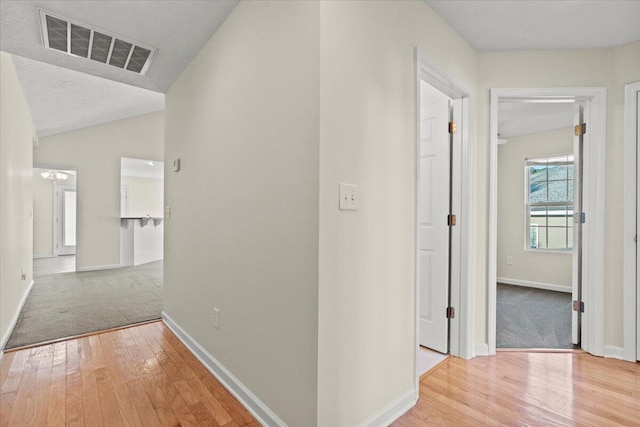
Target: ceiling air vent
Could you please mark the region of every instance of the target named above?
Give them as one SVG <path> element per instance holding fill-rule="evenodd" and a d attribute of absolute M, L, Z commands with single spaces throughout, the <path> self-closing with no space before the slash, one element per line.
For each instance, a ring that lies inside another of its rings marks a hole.
<path fill-rule="evenodd" d="M 148 69 L 158 49 L 146 47 L 138 43 L 118 36 L 112 35 L 100 30 L 95 30 L 86 25 L 78 23 L 42 10 L 40 10 L 40 19 L 42 27 L 43 42 L 45 47 L 79 57 L 85 58 L 144 75 Z"/>

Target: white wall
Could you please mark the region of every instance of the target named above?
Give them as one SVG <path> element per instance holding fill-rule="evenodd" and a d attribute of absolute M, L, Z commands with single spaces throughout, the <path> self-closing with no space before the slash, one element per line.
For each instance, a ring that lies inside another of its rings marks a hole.
<path fill-rule="evenodd" d="M 44 179 L 39 173 L 45 170 L 33 169 L 33 210 L 34 214 L 33 221 L 33 253 L 34 257 L 48 257 L 53 256 L 53 180 Z"/>
<path fill-rule="evenodd" d="M 622 244 L 622 223 L 619 212 L 623 209 L 623 173 L 624 133 L 623 129 L 624 115 L 624 83 L 640 80 L 640 41 L 614 49 L 587 49 L 544 51 L 493 52 L 480 53 L 478 71 L 479 95 L 477 157 L 477 250 L 476 327 L 476 342 L 487 342 L 486 327 L 487 323 L 486 302 L 487 270 L 488 168 L 482 165 L 488 165 L 489 141 L 489 88 L 566 86 L 573 87 L 608 87 L 607 160 L 606 169 L 605 290 L 605 345 L 622 346 Z"/>
<path fill-rule="evenodd" d="M 128 195 L 128 217 L 140 217 L 149 215 L 153 217 L 163 217 L 164 181 L 160 179 L 145 178 L 121 176 L 121 185 L 127 187 Z"/>
<path fill-rule="evenodd" d="M 246 386 L 289 426 L 313 426 L 316 418 L 317 380 L 318 265 L 319 39 L 319 4 L 315 2 L 249 2 L 241 2 L 171 87 L 166 96 L 166 141 L 165 204 L 171 206 L 171 219 L 165 220 L 165 312 Z M 213 328 L 213 307 L 220 308 L 221 329 Z M 171 172 L 171 160 L 181 158 L 181 172 Z"/>
<path fill-rule="evenodd" d="M 32 139 L 35 133 L 31 116 L 10 55 L 0 51 L 0 350 L 4 347 L 18 314 L 18 311 L 32 280 L 32 223 L 31 219 L 32 205 Z M 23 271 L 26 278 L 20 278 Z"/>
<path fill-rule="evenodd" d="M 555 155 L 569 154 L 573 152 L 573 128 L 558 130 L 510 138 L 507 143 L 499 146 L 498 155 L 498 204 L 497 277 L 506 279 L 555 285 L 561 287 L 570 292 L 572 281 L 572 252 L 564 253 L 524 250 L 525 240 L 525 159 L 545 157 Z M 513 265 L 507 265 L 506 257 L 513 256 Z"/>
<path fill-rule="evenodd" d="M 77 265 L 79 269 L 90 269 L 105 266 L 118 266 L 120 262 L 120 193 L 121 157 L 140 158 L 159 161 L 163 161 L 164 123 L 164 112 L 158 112 L 116 121 L 40 139 L 39 148 L 34 150 L 33 164 L 64 168 L 78 169 L 78 206 Z"/>
<path fill-rule="evenodd" d="M 340 1 L 321 3 L 321 33 L 320 254 L 319 380 L 318 426 L 356 426 L 398 398 L 410 395 L 414 387 L 414 350 L 415 316 L 414 309 L 415 235 L 416 95 L 414 47 L 419 46 L 472 89 L 476 86 L 476 52 L 423 1 Z M 338 208 L 338 188 L 340 181 L 359 185 L 359 211 L 341 213 Z"/>

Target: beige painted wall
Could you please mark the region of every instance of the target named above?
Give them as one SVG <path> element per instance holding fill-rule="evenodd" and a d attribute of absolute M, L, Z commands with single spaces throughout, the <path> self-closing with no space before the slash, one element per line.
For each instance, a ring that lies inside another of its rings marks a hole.
<path fill-rule="evenodd" d="M 608 105 L 606 179 L 605 280 L 605 345 L 622 346 L 622 312 L 618 309 L 622 304 L 622 223 L 619 219 L 619 213 L 623 206 L 623 172 L 624 134 L 623 130 L 624 114 L 624 83 L 640 80 L 640 41 L 614 49 L 589 49 L 545 51 L 497 52 L 480 53 L 478 71 L 479 92 L 478 98 L 477 185 L 477 239 L 476 342 L 487 343 L 486 316 L 487 262 L 488 178 L 488 166 L 489 144 L 489 92 L 490 88 L 567 86 L 572 87 L 608 87 Z"/>
<path fill-rule="evenodd" d="M 121 157 L 128 157 L 164 161 L 164 112 L 158 112 L 116 121 L 40 139 L 39 148 L 34 150 L 33 164 L 64 168 L 78 169 L 78 208 L 77 265 L 79 269 L 90 269 L 105 266 L 116 266 L 120 264 L 120 193 Z"/>
<path fill-rule="evenodd" d="M 34 214 L 33 221 L 33 253 L 34 257 L 53 256 L 53 181 L 45 179 L 40 176 L 40 172 L 45 170 L 33 169 L 33 210 Z"/>
<path fill-rule="evenodd" d="M 525 240 L 525 182 L 526 178 L 524 164 L 526 158 L 537 158 L 555 155 L 569 154 L 573 152 L 573 128 L 558 130 L 510 138 L 507 143 L 499 146 L 498 155 L 498 223 L 497 254 L 497 277 L 557 285 L 565 288 L 570 292 L 572 281 L 572 252 L 564 253 L 524 250 Z M 513 256 L 513 265 L 507 265 L 506 256 Z"/>
<path fill-rule="evenodd" d="M 414 305 L 415 261 L 415 141 L 416 93 L 414 48 L 419 46 L 472 89 L 476 86 L 476 52 L 422 1 L 376 2 L 322 2 L 320 124 L 320 276 L 318 425 L 336 427 L 357 425 L 414 388 L 413 370 L 415 321 Z M 338 188 L 340 182 L 357 184 L 359 188 L 359 210 L 355 212 L 338 211 Z"/>
<path fill-rule="evenodd" d="M 128 191 L 128 217 L 139 217 L 149 215 L 153 217 L 163 217 L 164 181 L 160 179 L 143 178 L 122 176 L 121 181 L 121 185 L 127 187 Z"/>
<path fill-rule="evenodd" d="M 165 220 L 165 312 L 183 328 L 289 426 L 310 426 L 315 425 L 317 390 L 318 255 L 319 49 L 319 4 L 315 2 L 274 2 L 241 2 L 168 91 L 166 98 L 166 143 L 165 204 L 171 206 L 171 219 Z M 213 307 L 220 308 L 221 329 L 213 328 Z M 181 172 L 171 172 L 171 160 L 181 158 Z"/>
<path fill-rule="evenodd" d="M 35 133 L 31 116 L 10 55 L 0 51 L 0 349 L 4 347 L 13 321 L 18 313 L 19 306 L 32 280 L 32 223 L 31 219 L 32 205 L 32 139 Z M 20 278 L 23 271 L 26 279 Z"/>

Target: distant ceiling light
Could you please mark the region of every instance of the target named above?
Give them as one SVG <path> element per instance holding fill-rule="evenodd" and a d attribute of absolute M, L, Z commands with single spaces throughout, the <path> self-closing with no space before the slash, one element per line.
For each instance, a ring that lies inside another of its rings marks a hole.
<path fill-rule="evenodd" d="M 150 166 L 154 166 L 154 162 L 150 161 L 149 161 L 146 163 Z"/>
<path fill-rule="evenodd" d="M 131 41 L 119 36 L 110 35 L 103 31 L 94 30 L 90 27 L 50 13 L 39 9 L 43 42 L 46 48 L 56 50 L 73 56 L 85 58 L 144 75 L 147 71 L 157 52 L 154 48 L 144 47 L 139 43 Z"/>
<path fill-rule="evenodd" d="M 65 173 L 58 171 L 45 171 L 47 172 L 42 172 L 41 175 L 44 179 L 53 180 L 65 180 L 67 179 L 69 175 Z"/>

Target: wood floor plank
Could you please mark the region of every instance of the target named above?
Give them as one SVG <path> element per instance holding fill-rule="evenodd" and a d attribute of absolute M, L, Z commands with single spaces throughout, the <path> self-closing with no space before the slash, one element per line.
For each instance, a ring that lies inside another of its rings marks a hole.
<path fill-rule="evenodd" d="M 2 363 L 3 366 L 10 366 L 10 369 L 4 368 L 7 372 L 7 376 L 2 381 L 2 386 L 0 389 L 0 393 L 14 392 L 18 390 L 19 384 L 30 353 L 29 351 L 13 352 L 13 357 L 3 358 Z"/>
<path fill-rule="evenodd" d="M 65 401 L 66 391 L 65 393 L 66 375 L 66 342 L 61 342 L 53 345 L 53 354 L 51 376 L 51 385 L 49 394 L 49 398 L 47 420 L 47 425 L 52 426 L 64 426 L 66 422 L 65 419 L 65 409 L 66 405 Z"/>

